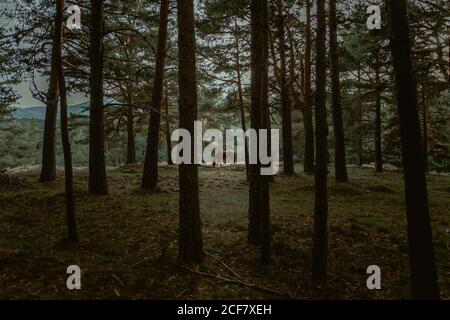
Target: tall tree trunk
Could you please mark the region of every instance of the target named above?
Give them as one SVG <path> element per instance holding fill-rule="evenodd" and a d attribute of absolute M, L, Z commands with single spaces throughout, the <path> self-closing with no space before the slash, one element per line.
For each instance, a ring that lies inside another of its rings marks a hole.
<path fill-rule="evenodd" d="M 364 159 L 363 158 L 363 129 L 362 131 L 363 123 L 363 109 L 362 96 L 361 89 L 358 85 L 358 131 L 357 129 L 358 135 L 357 139 L 358 145 L 358 165 L 361 167 L 363 164 Z M 358 67 L 358 83 L 360 86 L 361 82 L 361 65 L 359 62 Z"/>
<path fill-rule="evenodd" d="M 315 179 L 315 195 L 314 218 L 314 238 L 313 251 L 312 274 L 313 279 L 319 281 L 326 281 L 327 277 L 327 257 L 328 237 L 327 230 L 328 208 L 327 180 L 328 170 L 327 166 L 328 160 L 328 145 L 327 140 L 328 132 L 326 102 L 326 29 L 325 0 L 317 0 L 317 25 L 316 48 L 316 94 L 315 98 L 316 140 L 316 156 Z"/>
<path fill-rule="evenodd" d="M 251 128 L 258 132 L 258 142 L 252 140 L 252 143 L 258 143 L 257 149 L 259 153 L 259 129 L 268 129 L 270 124 L 268 106 L 268 23 L 267 0 L 252 0 L 251 3 Z M 249 230 L 248 239 L 250 244 L 257 245 L 261 245 L 261 261 L 267 264 L 270 260 L 270 214 L 269 185 L 270 179 L 266 176 L 261 176 L 261 164 L 258 158 L 257 164 L 249 164 Z"/>
<path fill-rule="evenodd" d="M 104 104 L 103 100 L 104 96 L 103 81 L 103 46 L 104 24 L 104 15 L 103 0 L 91 0 L 91 23 L 90 46 L 90 66 L 91 70 L 90 85 L 90 125 L 89 148 L 89 192 L 93 194 L 104 195 L 108 194 L 105 160 L 104 131 Z"/>
<path fill-rule="evenodd" d="M 427 106 L 426 95 L 424 86 L 422 85 L 421 97 L 422 99 L 421 103 L 422 107 L 422 119 L 423 141 L 423 150 L 424 160 L 425 172 L 428 173 L 429 171 L 429 166 L 428 162 L 429 158 L 428 137 L 428 123 Z"/>
<path fill-rule="evenodd" d="M 269 65 L 268 61 L 269 57 L 269 25 L 268 0 L 262 0 L 262 12 L 261 31 L 263 35 L 263 49 L 262 72 L 262 88 L 261 109 L 262 119 L 261 128 L 267 130 L 268 134 L 268 143 L 267 150 L 271 150 L 271 128 L 269 104 L 269 80 L 268 71 Z M 271 243 L 270 220 L 270 191 L 269 186 L 270 182 L 273 182 L 273 176 L 262 176 L 259 172 L 259 177 L 261 181 L 261 204 L 261 226 L 262 236 L 261 261 L 264 265 L 270 263 L 271 257 Z M 258 143 L 259 141 L 259 134 L 258 136 Z"/>
<path fill-rule="evenodd" d="M 135 141 L 134 118 L 134 113 L 133 94 L 134 90 L 133 89 L 133 85 L 130 78 L 130 82 L 128 86 L 127 101 L 127 157 L 126 164 L 132 164 L 136 163 L 136 146 Z"/>
<path fill-rule="evenodd" d="M 168 91 L 167 86 L 166 84 L 165 93 L 164 103 L 165 109 L 165 123 L 166 141 L 167 159 L 168 165 L 173 165 L 171 154 L 172 149 L 171 132 L 170 118 L 169 111 L 169 106 Z"/>
<path fill-rule="evenodd" d="M 304 153 L 304 172 L 310 174 L 314 173 L 315 152 L 314 139 L 313 110 L 313 100 L 311 74 L 312 76 L 311 65 L 311 44 L 312 40 L 311 31 L 311 6 L 312 0 L 306 0 L 306 19 L 305 42 L 305 102 L 303 115 L 304 121 L 305 138 Z"/>
<path fill-rule="evenodd" d="M 381 133 L 382 129 L 381 120 L 381 92 L 380 75 L 380 71 L 379 58 L 377 53 L 376 57 L 376 61 L 375 74 L 376 78 L 375 101 L 376 112 L 375 123 L 375 164 L 376 172 L 382 173 L 383 171 L 382 148 L 382 142 Z"/>
<path fill-rule="evenodd" d="M 417 105 L 417 91 L 412 68 L 410 37 L 406 0 L 386 0 L 388 9 L 391 37 L 391 49 L 393 57 L 396 87 L 396 93 L 399 116 L 401 140 L 405 181 L 405 197 L 408 227 L 409 252 L 410 256 L 411 280 L 412 298 L 417 299 L 439 299 L 440 294 L 437 279 L 433 242 L 428 203 L 428 198 L 423 157 L 423 151 L 421 147 L 421 136 Z"/>
<path fill-rule="evenodd" d="M 197 78 L 196 55 L 195 26 L 194 7 L 193 0 L 177 0 L 178 15 L 177 16 L 178 23 L 179 71 L 179 98 L 180 120 L 179 127 L 188 130 L 193 138 L 194 136 L 194 123 L 197 119 Z M 198 168 L 196 164 L 181 164 L 179 167 L 179 180 L 180 188 L 179 211 L 180 224 L 179 235 L 179 260 L 186 263 L 200 263 L 203 259 L 204 254 L 203 250 L 199 201 Z M 192 150 L 194 150 L 195 139 L 191 138 Z"/>
<path fill-rule="evenodd" d="M 235 22 L 235 30 L 236 62 L 236 72 L 237 82 L 238 98 L 240 111 L 240 115 L 241 125 L 244 132 L 247 130 L 245 112 L 245 107 L 243 91 L 242 85 L 241 62 L 241 58 L 239 42 L 238 28 Z M 249 158 L 248 145 L 248 141 L 249 140 L 245 139 L 245 161 L 247 180 L 249 179 Z"/>
<path fill-rule="evenodd" d="M 348 182 L 348 177 L 346 163 L 345 140 L 342 113 L 341 95 L 339 65 L 339 58 L 337 38 L 337 23 L 336 0 L 329 0 L 329 18 L 330 64 L 332 99 L 332 106 L 333 124 L 335 143 L 335 178 L 337 182 Z"/>
<path fill-rule="evenodd" d="M 156 62 L 155 76 L 152 93 L 150 116 L 147 145 L 142 182 L 142 189 L 152 190 L 156 188 L 158 184 L 158 166 L 161 117 L 161 109 L 164 75 L 166 51 L 168 18 L 169 12 L 169 0 L 161 0 L 160 13 Z"/>
<path fill-rule="evenodd" d="M 283 170 L 286 175 L 293 175 L 294 173 L 293 151 L 292 140 L 291 106 L 289 94 L 289 83 L 287 80 L 286 53 L 285 28 L 285 22 L 283 8 L 283 4 L 281 0 L 277 0 L 278 25 L 277 27 L 279 42 L 280 68 L 280 86 L 281 98 L 282 120 L 283 157 Z"/>
<path fill-rule="evenodd" d="M 67 99 L 65 79 L 63 68 L 62 51 L 63 26 L 64 0 L 57 0 L 56 5 L 55 34 L 56 33 L 58 41 L 56 41 L 56 65 L 59 91 L 60 93 L 60 106 L 61 136 L 64 156 L 65 178 L 66 215 L 67 216 L 68 236 L 68 240 L 71 242 L 77 242 L 78 240 L 77 230 L 75 216 L 75 208 L 73 190 L 73 173 L 71 147 L 69 138 L 68 121 Z"/>
<path fill-rule="evenodd" d="M 46 103 L 46 110 L 44 132 L 42 158 L 42 164 L 39 182 L 50 182 L 56 180 L 56 166 L 55 143 L 57 113 L 58 97 L 58 78 L 56 66 L 56 57 L 57 43 L 61 41 L 57 39 L 58 35 L 55 29 L 54 31 L 52 48 L 51 67 L 49 84 L 49 88 L 47 92 Z"/>

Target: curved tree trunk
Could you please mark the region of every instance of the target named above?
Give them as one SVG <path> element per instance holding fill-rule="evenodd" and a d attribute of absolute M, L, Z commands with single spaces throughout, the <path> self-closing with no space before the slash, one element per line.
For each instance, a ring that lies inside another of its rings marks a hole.
<path fill-rule="evenodd" d="M 193 0 L 177 0 L 178 15 L 177 16 L 178 23 L 179 71 L 179 98 L 180 120 L 179 127 L 188 130 L 193 138 L 194 136 L 194 123 L 197 119 L 197 78 L 196 55 L 195 25 L 194 8 Z M 179 182 L 180 188 L 179 211 L 180 224 L 179 235 L 179 261 L 186 263 L 200 263 L 203 259 L 204 254 L 203 249 L 199 201 L 198 168 L 196 164 L 181 164 L 179 167 Z M 192 150 L 194 150 L 195 139 L 191 139 L 192 146 Z"/>
<path fill-rule="evenodd" d="M 327 141 L 328 131 L 326 103 L 326 28 L 325 5 L 325 0 L 317 0 L 317 27 L 316 50 L 316 85 L 315 108 L 316 129 L 315 133 L 316 137 L 316 156 L 315 179 L 314 230 L 313 256 L 312 267 L 312 276 L 314 280 L 325 282 L 327 278 L 327 261 L 328 235 L 327 231 L 328 209 L 327 180 L 328 170 L 327 166 L 328 162 L 328 145 Z"/>
<path fill-rule="evenodd" d="M 405 197 L 408 227 L 409 252 L 410 258 L 412 298 L 417 299 L 439 299 L 440 295 L 437 278 L 432 232 L 429 213 L 427 187 L 424 166 L 421 134 L 417 106 L 417 88 L 414 80 L 411 56 L 410 34 L 407 13 L 406 0 L 386 0 L 387 4 L 391 33 L 391 49 L 393 57 L 396 87 L 396 93 L 400 124 L 400 128 L 403 162 L 405 177 Z"/>
<path fill-rule="evenodd" d="M 164 74 L 166 51 L 168 18 L 169 12 L 169 0 L 161 0 L 160 14 L 157 51 L 155 75 L 152 93 L 150 116 L 147 145 L 142 182 L 142 188 L 144 189 L 151 190 L 156 188 L 158 184 L 158 164 L 161 117 L 161 109 Z"/>
<path fill-rule="evenodd" d="M 104 195 L 108 194 L 105 159 L 104 134 L 104 104 L 103 100 L 104 96 L 103 81 L 103 46 L 104 24 L 104 15 L 103 0 L 91 0 L 91 24 L 90 47 L 90 67 L 91 72 L 90 83 L 90 111 L 89 144 L 89 192 L 93 194 Z"/>
<path fill-rule="evenodd" d="M 336 0 L 329 0 L 329 14 L 330 60 L 331 85 L 332 95 L 332 106 L 333 124 L 335 143 L 335 177 L 337 182 L 348 182 L 348 177 L 346 163 L 345 138 L 344 133 L 340 87 L 339 61 L 337 37 L 337 33 Z"/>
<path fill-rule="evenodd" d="M 68 126 L 68 110 L 65 78 L 63 69 L 62 52 L 63 24 L 64 0 L 57 0 L 56 6 L 57 8 L 57 12 L 55 22 L 55 32 L 59 40 L 57 42 L 56 59 L 58 84 L 60 95 L 60 106 L 61 136 L 64 155 L 65 181 L 66 212 L 68 231 L 68 240 L 71 242 L 77 242 L 78 240 L 77 230 L 75 216 L 75 208 L 73 190 L 73 173 L 72 158 Z"/>

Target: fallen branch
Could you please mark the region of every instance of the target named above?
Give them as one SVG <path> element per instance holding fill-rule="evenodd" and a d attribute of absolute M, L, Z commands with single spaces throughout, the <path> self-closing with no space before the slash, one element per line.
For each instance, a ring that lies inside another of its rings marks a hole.
<path fill-rule="evenodd" d="M 236 280 L 223 277 L 219 275 L 216 275 L 209 273 L 195 270 L 188 267 L 169 260 L 171 263 L 177 266 L 193 273 L 197 274 L 201 276 L 207 277 L 220 280 L 229 283 L 244 286 L 266 292 L 279 295 L 285 297 L 291 298 L 290 294 L 285 292 L 279 291 L 279 290 L 261 286 L 241 280 Z"/>
<path fill-rule="evenodd" d="M 237 278 L 242 281 L 243 280 L 235 271 L 230 268 L 232 267 L 230 267 L 217 257 L 207 252 L 205 252 L 205 256 L 206 255 L 212 258 L 223 265 L 223 266 Z"/>

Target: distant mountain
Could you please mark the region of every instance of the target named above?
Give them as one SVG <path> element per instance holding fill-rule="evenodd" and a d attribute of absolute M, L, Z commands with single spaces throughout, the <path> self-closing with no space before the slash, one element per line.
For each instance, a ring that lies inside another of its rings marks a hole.
<path fill-rule="evenodd" d="M 37 107 L 32 107 L 18 108 L 13 112 L 12 116 L 17 119 L 29 119 L 44 120 L 45 118 L 46 106 L 39 106 Z M 69 115 L 71 114 L 89 116 L 89 102 L 85 102 L 74 106 L 69 106 Z M 59 107 L 57 115 L 59 120 Z"/>

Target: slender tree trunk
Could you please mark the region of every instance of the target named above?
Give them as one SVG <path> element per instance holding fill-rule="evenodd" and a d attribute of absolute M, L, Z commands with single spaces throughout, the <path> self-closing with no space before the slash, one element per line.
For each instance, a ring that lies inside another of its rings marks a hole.
<path fill-rule="evenodd" d="M 47 93 L 46 110 L 44 131 L 41 172 L 39 182 L 50 182 L 56 180 L 56 166 L 55 143 L 57 113 L 58 95 L 58 79 L 56 67 L 56 57 L 57 43 L 61 39 L 57 40 L 58 33 L 54 30 L 52 49 L 51 66 L 51 70 L 49 84 L 49 88 Z"/>
<path fill-rule="evenodd" d="M 262 77 L 262 86 L 261 109 L 262 119 L 261 128 L 268 130 L 268 146 L 267 150 L 271 150 L 271 138 L 270 131 L 271 129 L 269 103 L 269 81 L 268 70 L 269 66 L 268 62 L 269 56 L 269 31 L 268 0 L 262 0 L 262 12 L 261 31 L 263 35 L 263 59 L 261 62 L 263 72 Z M 270 182 L 273 182 L 273 176 L 262 176 L 259 172 L 259 176 L 261 183 L 261 204 L 261 226 L 262 236 L 261 261 L 264 265 L 270 263 L 271 257 L 271 243 L 270 220 Z M 259 141 L 259 134 L 258 136 L 258 143 Z"/>
<path fill-rule="evenodd" d="M 333 124 L 335 143 L 335 178 L 337 182 L 348 182 L 348 177 L 346 163 L 345 139 L 342 114 L 342 110 L 340 86 L 339 59 L 337 37 L 337 25 L 336 0 L 329 0 L 329 14 L 330 60 L 331 85 L 332 95 L 332 106 Z"/>
<path fill-rule="evenodd" d="M 306 0 L 306 20 L 305 43 L 305 102 L 303 115 L 304 119 L 305 140 L 304 151 L 304 173 L 313 174 L 314 172 L 315 152 L 314 139 L 313 110 L 312 111 L 313 104 L 312 84 L 311 77 L 312 73 L 311 68 L 311 29 L 311 6 L 312 0 Z"/>
<path fill-rule="evenodd" d="M 178 13 L 177 17 L 178 23 L 179 69 L 179 98 L 180 122 L 179 127 L 188 130 L 193 138 L 194 136 L 194 123 L 197 119 L 197 78 L 196 55 L 195 26 L 194 7 L 193 0 L 177 0 Z M 179 212 L 180 223 L 179 236 L 179 260 L 186 263 L 200 263 L 203 259 L 204 254 L 203 250 L 199 201 L 198 168 L 196 164 L 181 164 L 179 167 L 179 179 L 180 189 Z M 192 150 L 194 150 L 194 140 L 192 137 Z"/>
<path fill-rule="evenodd" d="M 363 132 L 362 128 L 363 126 L 363 112 L 362 95 L 360 87 L 358 87 L 358 138 L 357 136 L 358 142 L 358 164 L 361 168 L 363 164 Z M 361 82 L 361 66 L 362 65 L 358 64 L 358 83 L 360 86 Z"/>
<path fill-rule="evenodd" d="M 381 94 L 380 73 L 379 58 L 377 53 L 376 58 L 376 63 L 375 72 L 376 78 L 375 101 L 376 112 L 375 123 L 375 164 L 376 172 L 382 173 L 383 171 L 382 148 L 382 141 L 381 134 L 382 130 L 381 119 Z"/>
<path fill-rule="evenodd" d="M 420 144 L 422 140 L 417 107 L 417 89 L 414 79 L 411 56 L 410 34 L 405 0 L 386 0 L 391 31 L 391 48 L 394 64 L 397 102 L 399 115 L 401 140 L 405 178 L 405 195 L 408 229 L 412 295 L 413 299 L 439 299 L 440 294 L 438 285 L 433 242 L 428 203 L 428 198 L 423 157 L 423 151 Z"/>
<path fill-rule="evenodd" d="M 104 96 L 103 81 L 103 46 L 104 24 L 104 15 L 103 0 L 91 0 L 91 23 L 90 46 L 90 64 L 91 68 L 90 87 L 90 125 L 89 148 L 89 192 L 93 194 L 104 195 L 108 194 L 105 160 L 104 131 L 104 104 L 103 100 Z"/>
<path fill-rule="evenodd" d="M 425 172 L 428 173 L 429 171 L 429 166 L 428 162 L 429 158 L 428 141 L 428 123 L 427 106 L 426 95 L 424 87 L 422 83 L 422 90 L 421 95 L 422 99 L 421 103 L 422 107 L 422 119 L 423 141 L 423 148 L 424 160 Z"/>
<path fill-rule="evenodd" d="M 285 22 L 283 8 L 283 4 L 281 0 L 277 0 L 278 26 L 279 49 L 280 61 L 280 86 L 281 98 L 282 120 L 283 157 L 283 166 L 284 174 L 289 175 L 293 175 L 294 173 L 293 151 L 292 138 L 291 104 L 289 94 L 289 83 L 287 80 L 286 53 L 285 28 Z"/>
<path fill-rule="evenodd" d="M 172 149 L 171 132 L 170 118 L 169 111 L 169 106 L 168 91 L 167 86 L 166 84 L 165 93 L 165 100 L 164 104 L 165 108 L 165 125 L 166 139 L 167 155 L 167 159 L 168 165 L 173 165 L 171 154 Z"/>
<path fill-rule="evenodd" d="M 167 39 L 167 32 L 169 9 L 169 0 L 161 0 L 160 13 L 158 37 L 157 54 L 155 74 L 152 95 L 147 145 L 142 182 L 142 189 L 152 190 L 156 188 L 158 184 L 158 164 L 161 117 L 161 107 L 164 75 L 166 51 Z"/>
<path fill-rule="evenodd" d="M 316 48 L 316 95 L 315 100 L 316 138 L 316 157 L 315 178 L 314 235 L 312 273 L 313 280 L 326 282 L 327 276 L 327 257 L 328 237 L 327 230 L 328 208 L 327 181 L 328 170 L 327 166 L 328 162 L 328 145 L 327 140 L 328 132 L 326 102 L 326 28 L 325 5 L 325 0 L 317 0 L 317 25 Z"/>
<path fill-rule="evenodd" d="M 133 95 L 134 89 L 133 91 L 133 86 L 130 79 L 130 84 L 128 85 L 127 102 L 127 159 L 126 164 L 132 164 L 136 163 L 136 148 L 135 141 L 134 118 L 134 112 Z"/>
<path fill-rule="evenodd" d="M 237 24 L 235 24 L 235 36 L 236 42 L 235 40 L 236 52 L 236 71 L 237 83 L 238 97 L 240 112 L 241 125 L 244 132 L 247 130 L 245 112 L 245 107 L 243 91 L 242 84 L 241 63 L 241 59 L 239 42 L 238 29 Z M 245 161 L 247 180 L 249 179 L 249 158 L 248 145 L 248 141 L 249 140 L 245 139 Z"/>
<path fill-rule="evenodd" d="M 66 211 L 68 231 L 68 240 L 71 242 L 77 242 L 78 240 L 77 230 L 75 216 L 75 208 L 73 190 L 73 173 L 71 147 L 69 138 L 68 121 L 67 99 L 65 79 L 63 68 L 62 53 L 63 24 L 64 0 L 57 0 L 56 5 L 57 10 L 55 24 L 55 33 L 57 34 L 56 51 L 55 49 L 56 59 L 58 84 L 60 95 L 60 106 L 61 136 L 64 155 L 65 175 L 65 187 L 66 207 Z"/>

